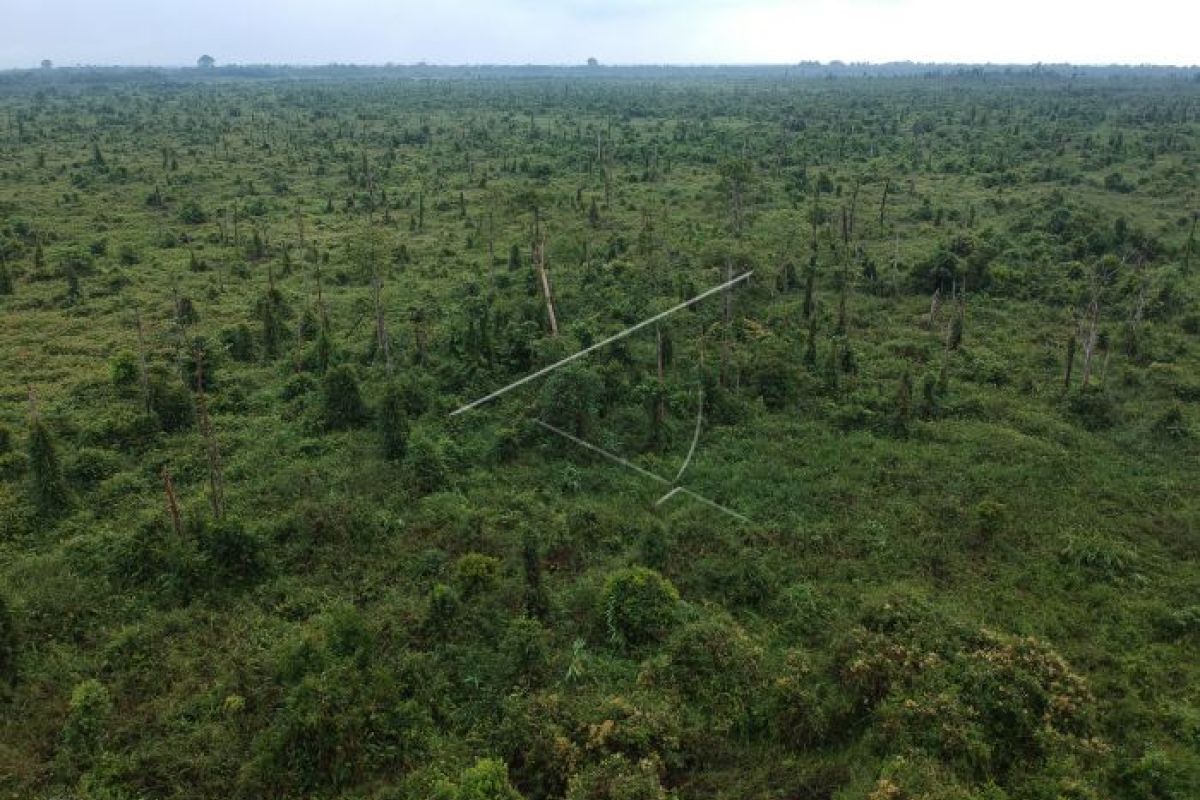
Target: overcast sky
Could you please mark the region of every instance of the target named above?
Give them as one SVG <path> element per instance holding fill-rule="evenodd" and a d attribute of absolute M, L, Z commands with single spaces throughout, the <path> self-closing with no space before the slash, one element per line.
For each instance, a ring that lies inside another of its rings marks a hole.
<path fill-rule="evenodd" d="M 1141 63 L 1200 64 L 1200 0 L 763 0 L 0 0 L 0 68 L 33 66 L 46 57 L 58 64 L 191 65 L 201 53 L 209 53 L 220 63 L 453 63 L 580 63 L 592 55 L 604 63 L 791 63 L 803 60 L 886 61 Z"/>

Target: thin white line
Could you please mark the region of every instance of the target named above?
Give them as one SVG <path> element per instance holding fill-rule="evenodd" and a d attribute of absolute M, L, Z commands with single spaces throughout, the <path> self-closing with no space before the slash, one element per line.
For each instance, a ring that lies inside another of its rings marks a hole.
<path fill-rule="evenodd" d="M 655 481 L 669 486 L 672 482 L 654 473 L 650 472 L 623 458 L 587 442 L 548 423 L 534 419 L 534 423 L 608 459 Z M 684 487 L 673 487 L 667 494 L 658 501 L 660 503 L 676 493 L 685 494 L 700 502 L 749 524 L 754 523 L 745 516 Z"/>
<path fill-rule="evenodd" d="M 601 455 L 615 462 L 633 470 L 646 477 L 669 486 L 671 482 L 658 475 L 648 471 L 629 461 L 576 437 L 571 434 L 541 420 L 534 419 L 535 423 L 575 443 Z"/>
<path fill-rule="evenodd" d="M 749 524 L 753 524 L 752 520 L 737 512 L 684 487 L 679 487 L 681 493 L 685 494 L 701 502 Z"/>
<path fill-rule="evenodd" d="M 753 274 L 751 270 L 718 286 L 712 288 L 667 310 L 653 316 L 555 363 L 541 369 L 485 396 L 469 403 L 451 412 L 449 416 L 455 416 L 492 400 L 528 382 L 545 375 L 557 368 L 580 358 L 595 350 L 627 336 L 640 329 L 656 322 L 705 298 L 730 287 L 739 282 L 748 278 Z"/>
<path fill-rule="evenodd" d="M 660 505 L 664 502 L 669 499 L 676 494 L 682 491 L 682 487 L 676 486 L 664 495 L 658 499 L 655 503 L 656 506 Z"/>
<path fill-rule="evenodd" d="M 703 403 L 702 388 L 698 390 L 698 411 L 696 425 L 692 442 L 686 457 L 684 461 L 672 482 L 677 483 L 689 464 L 693 456 L 701 430 Z"/>

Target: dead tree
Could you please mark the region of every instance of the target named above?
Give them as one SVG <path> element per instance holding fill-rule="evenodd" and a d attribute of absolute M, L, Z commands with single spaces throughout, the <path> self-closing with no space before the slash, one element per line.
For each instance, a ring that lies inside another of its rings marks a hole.
<path fill-rule="evenodd" d="M 181 516 L 177 493 L 174 486 L 172 477 L 165 463 L 161 468 L 160 473 L 162 479 L 167 509 L 176 536 L 182 538 L 183 533 Z"/>
<path fill-rule="evenodd" d="M 193 349 L 196 365 L 197 398 L 196 402 L 198 427 L 205 444 L 210 490 L 210 501 L 215 519 L 219 521 L 223 518 L 224 511 L 223 490 L 223 475 L 219 447 L 212 423 L 208 413 L 203 377 L 203 354 L 200 348 Z"/>
<path fill-rule="evenodd" d="M 537 242 L 534 249 L 534 262 L 537 269 L 545 300 L 550 328 L 552 336 L 557 337 L 559 332 L 549 279 L 545 263 L 545 239 L 543 235 Z"/>
<path fill-rule="evenodd" d="M 381 274 L 377 271 L 373 274 L 372 287 L 375 310 L 376 334 L 376 342 L 378 350 L 383 356 L 386 370 L 389 376 L 392 372 L 392 361 L 390 347 L 390 340 L 387 330 L 382 297 L 383 280 Z"/>

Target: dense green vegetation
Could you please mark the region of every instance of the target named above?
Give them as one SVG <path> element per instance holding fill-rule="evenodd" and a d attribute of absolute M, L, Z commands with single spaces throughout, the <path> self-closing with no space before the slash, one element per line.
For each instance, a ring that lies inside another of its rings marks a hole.
<path fill-rule="evenodd" d="M 1175 799 L 1200 797 L 1200 259 L 1200 82 L 1193 73 L 1064 75 L 1050 71 L 818 78 L 773 71 L 370 72 L 57 73 L 0 75 L 0 796 L 98 798 L 776 798 Z M 751 268 L 751 280 L 464 415 L 449 411 Z M 664 487 L 532 424 L 543 419 L 660 475 L 675 475 L 691 442 L 701 388 L 705 422 L 683 485 L 747 516 L 749 524 Z"/>

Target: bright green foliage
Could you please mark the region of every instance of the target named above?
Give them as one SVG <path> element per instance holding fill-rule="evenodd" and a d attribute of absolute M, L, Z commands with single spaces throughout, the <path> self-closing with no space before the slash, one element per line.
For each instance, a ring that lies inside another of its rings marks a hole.
<path fill-rule="evenodd" d="M 494 588 L 498 581 L 501 569 L 500 559 L 480 553 L 468 553 L 459 558 L 455 563 L 454 568 L 455 581 L 464 596 L 472 596 Z"/>
<path fill-rule="evenodd" d="M 34 419 L 30 425 L 30 429 L 27 454 L 30 471 L 30 491 L 33 504 L 39 514 L 45 517 L 52 517 L 64 513 L 71 506 L 71 498 L 65 481 L 57 452 L 57 448 L 47 427 L 41 419 Z"/>
<path fill-rule="evenodd" d="M 113 703 L 109 689 L 96 679 L 87 679 L 77 684 L 71 692 L 68 713 L 61 732 L 62 756 L 71 770 L 83 770 L 98 757 L 105 747 L 110 719 L 113 713 Z"/>
<path fill-rule="evenodd" d="M 358 382 L 352 369 L 346 365 L 341 365 L 332 369 L 325 375 L 322 386 L 323 411 L 325 426 L 331 430 L 342 430 L 361 426 L 368 420 L 368 412 L 360 392 Z"/>
<path fill-rule="evenodd" d="M 414 489 L 424 495 L 444 488 L 449 478 L 449 474 L 445 459 L 442 442 L 434 433 L 424 428 L 417 428 L 410 437 L 405 460 L 405 467 L 410 475 Z"/>
<path fill-rule="evenodd" d="M 452 796 L 454 800 L 522 800 L 521 794 L 514 788 L 509 780 L 507 766 L 502 761 L 492 758 L 484 758 L 477 761 L 474 765 L 463 772 Z"/>
<path fill-rule="evenodd" d="M 606 580 L 600 598 L 599 610 L 612 642 L 624 645 L 637 646 L 661 640 L 678 620 L 680 597 L 675 587 L 656 571 L 643 567 L 631 567 L 612 573 Z"/>

